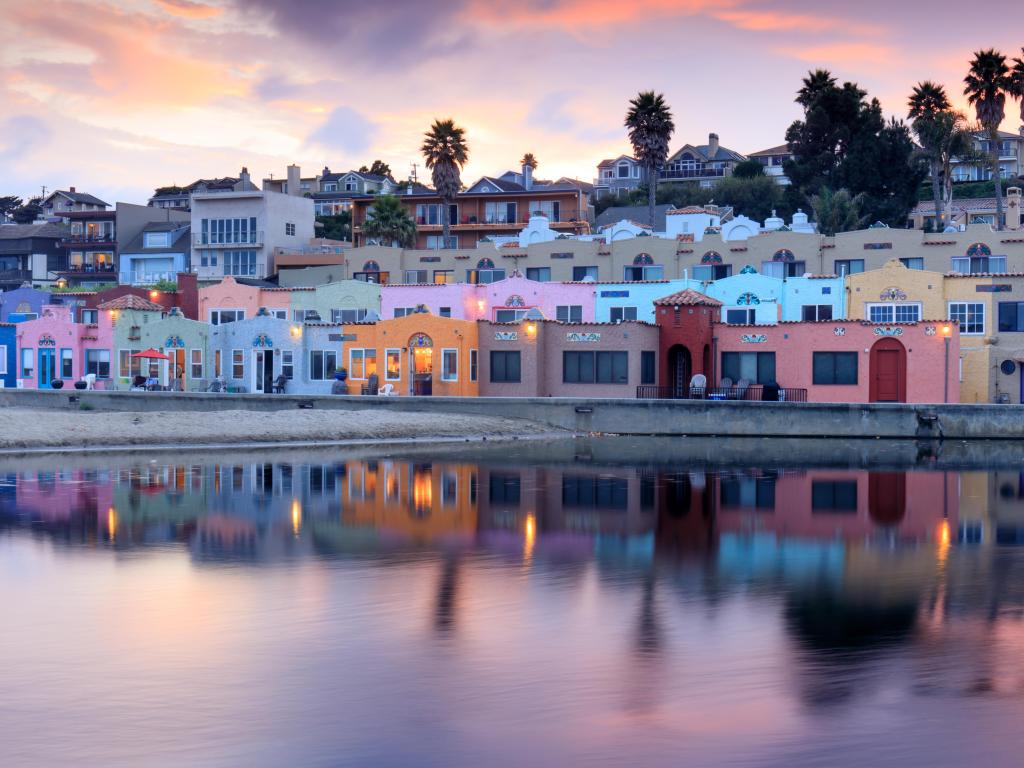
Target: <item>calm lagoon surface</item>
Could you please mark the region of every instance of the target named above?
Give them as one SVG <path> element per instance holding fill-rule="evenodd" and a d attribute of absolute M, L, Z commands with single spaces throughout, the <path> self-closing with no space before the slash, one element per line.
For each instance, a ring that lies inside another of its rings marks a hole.
<path fill-rule="evenodd" d="M 0 458 L 0 766 L 1017 766 L 1024 763 L 1024 468 L 1014 457 L 959 462 L 920 445 L 837 447 L 825 442 L 592 439 L 553 442 L 326 451 Z"/>

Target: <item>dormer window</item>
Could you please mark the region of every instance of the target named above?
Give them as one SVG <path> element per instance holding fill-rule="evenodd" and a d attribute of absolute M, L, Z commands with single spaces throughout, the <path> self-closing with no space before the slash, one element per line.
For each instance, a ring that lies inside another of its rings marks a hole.
<path fill-rule="evenodd" d="M 170 244 L 170 232 L 148 232 L 144 234 L 144 248 L 155 248 L 168 247 Z"/>

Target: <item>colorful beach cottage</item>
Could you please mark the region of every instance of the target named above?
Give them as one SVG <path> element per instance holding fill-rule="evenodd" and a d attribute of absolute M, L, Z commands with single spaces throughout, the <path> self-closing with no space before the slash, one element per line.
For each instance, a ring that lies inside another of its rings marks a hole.
<path fill-rule="evenodd" d="M 111 376 L 111 323 L 103 316 L 96 323 L 84 324 L 75 322 L 73 308 L 61 305 L 43 305 L 40 318 L 17 323 L 16 330 L 18 353 L 16 378 L 18 385 L 27 388 L 51 388 L 53 381 L 73 382 L 89 374 L 95 375 L 97 389 L 109 388 Z"/>
<path fill-rule="evenodd" d="M 17 344 L 15 324 L 11 323 L 0 323 L 0 388 L 12 388 L 16 387 Z"/>

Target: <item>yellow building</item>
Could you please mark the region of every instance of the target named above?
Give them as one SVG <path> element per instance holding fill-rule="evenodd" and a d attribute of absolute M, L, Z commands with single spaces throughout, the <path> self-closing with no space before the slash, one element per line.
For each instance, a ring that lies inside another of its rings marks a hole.
<path fill-rule="evenodd" d="M 1024 365 L 1024 274 L 993 273 L 965 274 L 951 272 L 946 274 L 908 268 L 899 260 L 891 260 L 883 268 L 847 276 L 846 283 L 848 315 L 853 319 L 867 319 L 874 322 L 904 322 L 945 319 L 956 320 L 960 326 L 960 358 L 961 402 L 976 403 L 1003 402 L 1024 403 L 1024 380 L 1021 370 Z"/>

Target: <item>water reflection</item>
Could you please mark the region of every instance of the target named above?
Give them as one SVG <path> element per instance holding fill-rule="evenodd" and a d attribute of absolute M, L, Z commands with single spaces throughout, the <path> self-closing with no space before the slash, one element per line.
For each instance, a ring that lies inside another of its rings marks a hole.
<path fill-rule="evenodd" d="M 129 563 L 139 594 L 162 595 L 168 584 L 196 584 L 188 599 L 131 608 L 165 627 L 178 645 L 162 651 L 199 665 L 222 641 L 234 649 L 216 662 L 236 671 L 233 683 L 272 699 L 273 726 L 227 717 L 196 736 L 214 763 L 281 764 L 282 752 L 263 752 L 302 711 L 305 742 L 286 756 L 294 764 L 346 764 L 337 751 L 350 750 L 350 764 L 419 762 L 423 764 L 568 764 L 600 753 L 610 764 L 720 764 L 856 764 L 822 740 L 822 723 L 831 737 L 859 745 L 860 728 L 874 706 L 901 723 L 919 761 L 958 754 L 928 722 L 941 722 L 947 697 L 1018 697 L 1024 686 L 1015 658 L 1024 648 L 1024 561 L 1010 545 L 1024 542 L 1024 475 L 1002 471 L 725 465 L 703 461 L 604 461 L 583 447 L 557 461 L 467 459 L 463 456 L 298 459 L 213 457 L 186 463 L 127 458 L 101 468 L 55 470 L 26 466 L 0 471 L 0 546 L 33 564 L 39 580 L 22 583 L 44 613 L 16 609 L 0 648 L 17 670 L 0 679 L 0 698 L 35 701 L 25 712 L 48 718 L 67 706 L 60 694 L 35 692 L 34 678 L 51 679 L 54 646 L 35 648 L 23 638 L 68 622 L 87 636 L 77 658 L 92 663 L 94 655 L 147 681 L 146 695 L 114 697 L 77 727 L 64 752 L 9 721 L 0 734 L 25 764 L 54 764 L 95 751 L 113 765 L 125 756 L 92 739 L 129 706 L 148 711 L 177 684 L 152 656 L 108 653 L 111 638 L 88 640 L 97 621 L 134 623 L 122 582 L 83 573 L 77 553 L 99 553 L 87 563 Z M 240 706 L 231 693 L 173 667 L 203 691 L 205 711 L 224 713 Z M 124 763 L 176 761 L 144 727 Z M 976 713 L 997 747 L 1015 745 L 1000 729 L 1002 710 Z M 360 725 L 330 727 L 334 700 L 365 713 Z M 366 721 L 400 711 L 404 735 L 383 735 Z M 67 586 L 80 583 L 78 605 L 69 609 Z M 280 677 L 250 668 L 271 660 Z M 513 736 L 525 729 L 535 735 L 531 747 Z M 139 628 L 144 648 L 162 645 Z M 190 625 L 193 635 L 169 628 L 168 622 Z"/>

